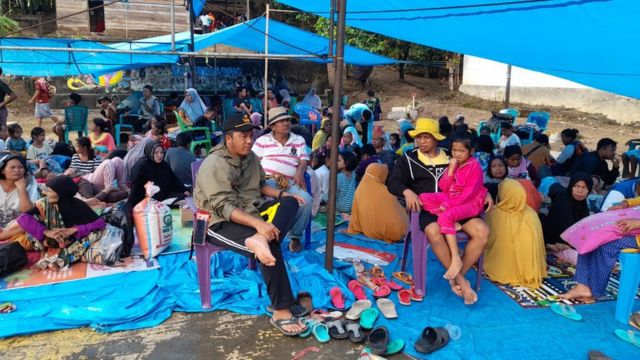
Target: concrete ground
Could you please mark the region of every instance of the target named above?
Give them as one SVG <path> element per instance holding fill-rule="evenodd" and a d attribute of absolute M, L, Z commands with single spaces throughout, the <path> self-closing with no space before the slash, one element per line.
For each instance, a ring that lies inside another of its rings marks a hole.
<path fill-rule="evenodd" d="M 364 345 L 356 345 L 346 340 L 332 340 L 325 344 L 321 344 L 312 337 L 306 338 L 289 338 L 282 335 L 270 325 L 266 316 L 248 316 L 222 311 L 209 313 L 175 313 L 169 320 L 154 328 L 105 334 L 84 328 L 52 332 L 0 340 L 0 359 L 36 359 L 40 360 L 85 359 L 118 360 L 159 359 L 275 359 L 310 360 L 319 359 L 356 359 Z M 392 359 L 412 359 L 400 353 Z"/>

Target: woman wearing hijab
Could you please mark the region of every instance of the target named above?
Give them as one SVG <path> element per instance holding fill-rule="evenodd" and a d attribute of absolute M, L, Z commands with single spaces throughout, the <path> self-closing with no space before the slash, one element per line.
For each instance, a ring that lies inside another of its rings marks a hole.
<path fill-rule="evenodd" d="M 340 151 L 347 151 L 354 152 L 356 147 L 361 148 L 362 146 L 362 142 L 358 133 L 356 129 L 352 126 L 348 126 L 344 128 L 342 137 L 340 143 L 339 147 Z"/>
<path fill-rule="evenodd" d="M 398 134 L 400 138 L 400 148 L 395 152 L 399 156 L 403 156 L 407 152 L 413 150 L 414 146 L 413 140 L 408 134 L 409 130 L 414 130 L 414 126 L 412 125 L 410 121 L 405 120 L 400 122 L 399 123 L 399 127 Z"/>
<path fill-rule="evenodd" d="M 325 142 L 327 138 L 331 133 L 331 122 L 330 118 L 326 117 L 322 119 L 321 126 L 319 130 L 315 135 L 312 141 L 312 151 L 315 151 L 322 147 Z"/>
<path fill-rule="evenodd" d="M 587 198 L 593 186 L 592 178 L 589 174 L 583 173 L 574 173 L 570 179 L 569 186 L 565 188 L 557 182 L 550 187 L 548 196 L 551 198 L 551 204 L 548 215 L 540 215 L 544 234 L 545 243 L 550 244 L 554 247 L 568 248 L 570 246 L 559 236 L 568 228 L 589 215 L 589 210 L 587 202 Z"/>
<path fill-rule="evenodd" d="M 197 91 L 193 88 L 190 88 L 185 91 L 185 97 L 179 108 L 179 114 L 183 120 L 186 125 L 190 125 L 203 115 L 207 109 L 206 106 L 200 97 Z"/>
<path fill-rule="evenodd" d="M 308 92 L 306 96 L 304 98 L 301 103 L 305 104 L 319 111 L 322 109 L 322 102 L 320 98 L 316 93 L 316 89 L 315 88 L 311 88 Z"/>
<path fill-rule="evenodd" d="M 506 179 L 500 183 L 498 193 L 498 203 L 487 215 L 487 222 L 491 231 L 484 255 L 484 271 L 491 280 L 504 284 L 534 288 L 539 288 L 543 279 L 547 274 L 546 269 L 545 250 L 542 229 L 538 215 L 527 205 L 525 189 L 515 180 Z"/>
<path fill-rule="evenodd" d="M 368 237 L 382 240 L 388 242 L 395 242 L 401 239 L 405 236 L 409 220 L 405 209 L 401 206 L 396 197 L 389 192 L 385 184 L 388 173 L 387 165 L 374 163 L 367 167 L 365 174 L 357 188 L 354 197 L 348 233 L 353 234 L 361 233 Z M 385 211 L 380 211 L 380 209 L 385 209 Z"/>
<path fill-rule="evenodd" d="M 102 231 L 106 226 L 105 222 L 84 202 L 74 197 L 79 188 L 70 176 L 60 175 L 46 182 L 48 190 L 43 191 L 46 196 L 36 202 L 34 208 L 18 217 L 17 222 L 20 226 L 29 236 L 34 248 L 42 252 L 41 258 L 34 267 L 40 269 L 60 270 L 72 263 L 80 260 L 91 262 L 98 259 L 86 259 L 85 255 L 86 249 L 101 239 Z"/>
<path fill-rule="evenodd" d="M 254 141 L 264 133 L 263 126 L 263 116 L 261 113 L 255 112 L 250 115 L 251 122 L 257 127 L 254 131 L 253 136 Z"/>
<path fill-rule="evenodd" d="M 188 193 L 185 186 L 178 179 L 171 169 L 168 163 L 164 161 L 164 157 L 165 151 L 159 143 L 155 142 L 148 142 L 144 149 L 145 158 L 140 159 L 134 166 L 131 172 L 130 180 L 131 184 L 131 190 L 128 202 L 132 207 L 136 205 L 145 198 L 146 194 L 144 187 L 145 184 L 150 181 L 160 188 L 160 191 L 153 196 L 154 199 L 161 201 L 171 198 L 183 199 Z"/>

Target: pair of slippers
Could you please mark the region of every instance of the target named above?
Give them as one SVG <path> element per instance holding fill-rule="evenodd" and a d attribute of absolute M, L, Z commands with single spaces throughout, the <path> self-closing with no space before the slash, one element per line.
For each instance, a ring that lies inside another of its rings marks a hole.
<path fill-rule="evenodd" d="M 336 339 L 348 339 L 354 343 L 360 343 L 364 341 L 365 337 L 359 322 L 342 319 L 331 320 L 325 323 L 328 328 L 330 337 Z"/>
<path fill-rule="evenodd" d="M 415 342 L 414 346 L 415 350 L 421 353 L 429 354 L 442 348 L 446 346 L 450 339 L 449 333 L 446 328 L 439 327 L 435 328 L 431 327 L 426 327 L 422 332 L 420 338 Z"/>
<path fill-rule="evenodd" d="M 388 329 L 382 326 L 372 330 L 370 334 L 367 337 L 367 343 L 368 349 L 364 350 L 376 355 L 389 356 L 399 353 L 405 348 L 405 342 L 401 339 L 390 339 L 390 335 Z"/>
<path fill-rule="evenodd" d="M 398 294 L 399 303 L 402 305 L 410 305 L 411 301 L 415 301 L 419 302 L 423 301 L 423 296 L 419 294 L 416 292 L 414 287 L 413 286 L 409 289 L 404 289 L 399 291 Z"/>
<path fill-rule="evenodd" d="M 346 313 L 345 318 L 352 321 L 358 321 L 361 328 L 368 330 L 372 329 L 374 324 L 377 319 L 379 315 L 378 309 L 372 308 L 372 303 L 368 300 L 357 300 L 352 306 L 350 310 Z"/>

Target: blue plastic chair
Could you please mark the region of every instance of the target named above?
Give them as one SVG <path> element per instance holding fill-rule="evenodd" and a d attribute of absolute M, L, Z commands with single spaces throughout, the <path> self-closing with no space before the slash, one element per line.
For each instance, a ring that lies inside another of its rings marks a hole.
<path fill-rule="evenodd" d="M 502 114 L 507 114 L 513 116 L 513 123 L 511 124 L 515 125 L 516 124 L 516 120 L 520 113 L 517 109 L 513 108 L 506 108 L 508 109 L 503 109 L 498 112 Z"/>
<path fill-rule="evenodd" d="M 120 145 L 120 135 L 123 129 L 128 129 L 129 132 L 134 133 L 135 133 L 135 130 L 132 124 L 128 124 L 124 123 L 125 115 L 121 113 L 118 120 L 118 124 L 115 125 L 115 137 L 116 145 Z M 133 116 L 135 117 L 139 116 L 139 109 L 136 111 L 129 112 L 129 116 Z"/>
<path fill-rule="evenodd" d="M 88 135 L 88 107 L 81 105 L 76 105 L 65 108 L 65 128 L 64 139 L 67 144 L 69 141 L 68 133 L 72 131 L 78 131 L 78 137 L 82 137 L 84 133 L 84 135 Z"/>
<path fill-rule="evenodd" d="M 264 113 L 263 112 L 263 98 L 251 98 L 250 101 L 251 104 L 253 109 L 252 108 L 252 112 Z"/>
<path fill-rule="evenodd" d="M 234 98 L 224 98 L 222 101 L 223 119 L 223 123 L 226 121 L 227 117 L 236 112 L 235 107 L 234 109 L 233 104 Z"/>
<path fill-rule="evenodd" d="M 619 256 L 621 267 L 618 295 L 616 304 L 615 319 L 619 322 L 626 324 L 629 320 L 640 283 L 640 253 L 622 251 Z"/>
<path fill-rule="evenodd" d="M 312 107 L 306 104 L 301 103 L 294 106 L 294 112 L 299 115 L 301 125 L 309 127 L 311 132 L 314 133 L 316 129 L 321 126 L 322 114 Z"/>
<path fill-rule="evenodd" d="M 550 114 L 546 112 L 533 112 L 528 115 L 528 117 L 526 123 L 529 123 L 534 124 L 543 132 L 547 130 L 549 121 L 550 119 Z"/>

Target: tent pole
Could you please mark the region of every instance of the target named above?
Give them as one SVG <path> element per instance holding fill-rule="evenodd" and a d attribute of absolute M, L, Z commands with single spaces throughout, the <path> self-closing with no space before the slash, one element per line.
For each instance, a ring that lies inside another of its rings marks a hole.
<path fill-rule="evenodd" d="M 263 117 L 264 127 L 266 130 L 267 124 L 267 117 L 268 93 L 268 71 L 269 59 L 268 59 L 269 31 L 270 6 L 267 1 L 266 6 L 266 10 L 265 33 L 265 42 L 264 46 L 265 50 L 264 55 L 265 53 L 263 88 L 264 98 L 263 113 Z"/>
<path fill-rule="evenodd" d="M 195 49 L 194 42 L 194 29 L 195 15 L 193 9 L 194 9 L 193 4 L 193 0 L 189 0 L 189 10 L 190 32 L 190 41 L 189 50 L 192 54 Z M 191 81 L 190 85 L 194 88 L 196 87 L 196 76 L 195 57 L 191 54 L 189 57 L 189 65 L 191 76 Z"/>
<path fill-rule="evenodd" d="M 335 9 L 335 1 L 337 0 L 331 0 L 331 6 L 329 24 L 329 52 L 328 56 L 332 59 L 334 52 L 334 31 Z M 335 67 L 335 63 L 334 61 L 334 65 Z"/>
<path fill-rule="evenodd" d="M 346 12 L 346 0 L 336 0 L 338 13 L 336 57 L 334 59 L 335 66 L 332 117 L 332 138 L 336 140 L 339 136 L 340 122 L 340 110 L 343 79 L 344 55 L 345 28 Z M 325 250 L 325 267 L 329 272 L 333 271 L 334 236 L 335 228 L 336 199 L 337 179 L 338 141 L 334 141 L 331 148 L 330 155 L 331 166 L 330 171 L 330 176 L 327 218 L 327 232 Z"/>
<path fill-rule="evenodd" d="M 172 27 L 171 36 L 171 47 L 172 51 L 175 51 L 175 1 L 171 0 L 170 12 L 171 22 L 171 29 Z"/>
<path fill-rule="evenodd" d="M 512 65 L 508 63 L 507 70 L 506 79 L 505 100 L 505 108 L 509 108 L 510 104 L 510 99 L 511 81 L 511 77 Z"/>

